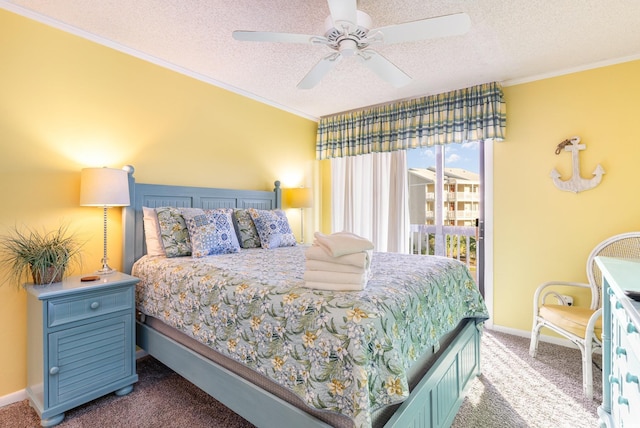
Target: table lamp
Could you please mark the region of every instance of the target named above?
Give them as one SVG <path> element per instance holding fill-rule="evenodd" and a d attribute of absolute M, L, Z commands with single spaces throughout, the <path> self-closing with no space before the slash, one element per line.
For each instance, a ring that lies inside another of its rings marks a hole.
<path fill-rule="evenodd" d="M 130 201 L 128 181 L 128 176 L 126 170 L 102 167 L 104 168 L 86 168 L 81 170 L 80 206 L 90 206 L 103 207 L 104 230 L 104 240 L 102 266 L 96 273 L 101 275 L 113 273 L 115 270 L 108 266 L 107 249 L 107 211 L 108 207 L 126 206 L 130 205 Z"/>
<path fill-rule="evenodd" d="M 310 188 L 299 187 L 301 188 L 293 188 L 285 189 L 286 193 L 285 200 L 287 201 L 287 205 L 291 208 L 299 208 L 300 210 L 301 234 L 301 238 L 300 242 L 304 242 L 304 221 L 303 223 L 304 216 L 303 209 L 308 208 L 312 206 L 312 194 Z"/>

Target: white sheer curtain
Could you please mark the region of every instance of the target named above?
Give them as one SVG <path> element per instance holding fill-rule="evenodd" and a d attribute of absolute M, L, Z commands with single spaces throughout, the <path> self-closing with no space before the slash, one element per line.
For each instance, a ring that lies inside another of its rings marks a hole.
<path fill-rule="evenodd" d="M 369 239 L 374 243 L 375 251 L 409 253 L 408 181 L 407 176 L 406 150 L 344 157 L 331 159 L 332 171 L 332 227 L 334 232 L 343 231 L 351 232 Z"/>

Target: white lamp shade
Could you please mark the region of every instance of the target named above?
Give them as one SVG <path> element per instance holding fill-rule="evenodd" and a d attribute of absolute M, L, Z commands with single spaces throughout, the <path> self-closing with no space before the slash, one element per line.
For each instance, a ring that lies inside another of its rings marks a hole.
<path fill-rule="evenodd" d="M 291 188 L 285 189 L 285 201 L 288 207 L 293 208 L 308 208 L 312 206 L 312 193 L 310 188 L 302 188 Z"/>
<path fill-rule="evenodd" d="M 81 174 L 80 206 L 98 206 L 102 207 L 119 206 L 126 206 L 130 205 L 130 199 L 128 181 L 128 175 L 126 170 L 102 167 L 104 168 L 88 168 L 82 169 Z"/>

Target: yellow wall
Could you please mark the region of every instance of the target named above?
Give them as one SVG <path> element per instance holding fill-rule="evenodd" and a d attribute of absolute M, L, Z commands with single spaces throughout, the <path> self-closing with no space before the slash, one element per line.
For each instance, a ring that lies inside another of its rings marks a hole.
<path fill-rule="evenodd" d="M 494 300 L 494 324 L 526 331 L 531 329 L 532 315 L 532 296 L 537 285 L 548 280 L 586 281 L 585 261 L 591 249 L 604 239 L 614 234 L 640 230 L 640 200 L 636 187 L 640 157 L 639 139 L 636 127 L 640 113 L 640 61 L 635 61 L 504 88 L 507 105 L 507 141 L 494 145 Z M 606 171 L 601 184 L 594 189 L 576 194 L 557 190 L 549 176 L 554 167 L 567 179 L 571 174 L 571 154 L 554 155 L 557 144 L 574 135 L 580 136 L 587 149 L 579 154 L 582 177 L 589 178 L 599 163 Z M 588 304 L 585 296 L 580 296 L 576 304 Z"/>
<path fill-rule="evenodd" d="M 82 273 L 98 269 L 102 251 L 102 209 L 78 206 L 80 170 L 84 167 L 135 165 L 137 182 L 163 183 L 271 190 L 275 179 L 281 179 L 284 186 L 310 185 L 308 176 L 314 168 L 316 123 L 159 67 L 0 9 L 0 201 L 0 235 L 13 225 L 52 228 L 63 222 L 88 243 L 84 247 Z M 26 294 L 1 278 L 0 296 L 0 397 L 25 388 L 26 330 Z M 109 255 L 112 268 L 121 267 L 120 209 L 111 209 L 109 215 Z"/>
<path fill-rule="evenodd" d="M 100 209 L 78 207 L 79 172 L 82 167 L 134 165 L 138 182 L 270 189 L 274 179 L 282 179 L 285 186 L 308 185 L 312 169 L 322 217 L 306 224 L 329 231 L 330 168 L 327 162 L 313 163 L 316 123 L 267 106 L 9 13 L 0 9 L 0 211 L 0 234 L 13 224 L 52 228 L 65 221 L 86 240 L 83 272 L 98 268 L 102 250 L 102 218 Z M 640 200 L 634 187 L 640 155 L 634 130 L 639 110 L 635 101 L 640 99 L 640 61 L 622 64 L 505 88 L 508 112 L 508 140 L 494 145 L 494 324 L 526 331 L 531 325 L 531 297 L 536 286 L 547 279 L 586 280 L 583 263 L 592 247 L 610 235 L 640 228 Z M 25 293 L 6 283 L 0 287 L 0 398 L 25 387 Z M 607 172 L 598 188 L 577 194 L 560 191 L 554 187 L 548 173 L 555 167 L 567 178 L 571 168 L 569 153 L 553 154 L 559 141 L 578 134 L 588 149 L 580 154 L 581 168 L 586 178 L 599 162 Z M 120 267 L 120 210 L 110 211 L 109 252 L 113 267 Z"/>

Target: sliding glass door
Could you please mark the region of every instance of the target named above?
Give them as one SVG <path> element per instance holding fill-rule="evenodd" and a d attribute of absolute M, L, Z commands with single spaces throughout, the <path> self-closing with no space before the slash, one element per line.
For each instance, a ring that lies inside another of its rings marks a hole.
<path fill-rule="evenodd" d="M 484 226 L 483 203 L 483 143 L 474 142 L 466 144 L 453 144 L 408 150 L 407 155 L 411 241 L 411 251 L 416 254 L 424 254 L 437 255 L 455 258 L 466 264 L 474 276 L 481 291 L 484 291 L 483 268 L 483 236 Z"/>

